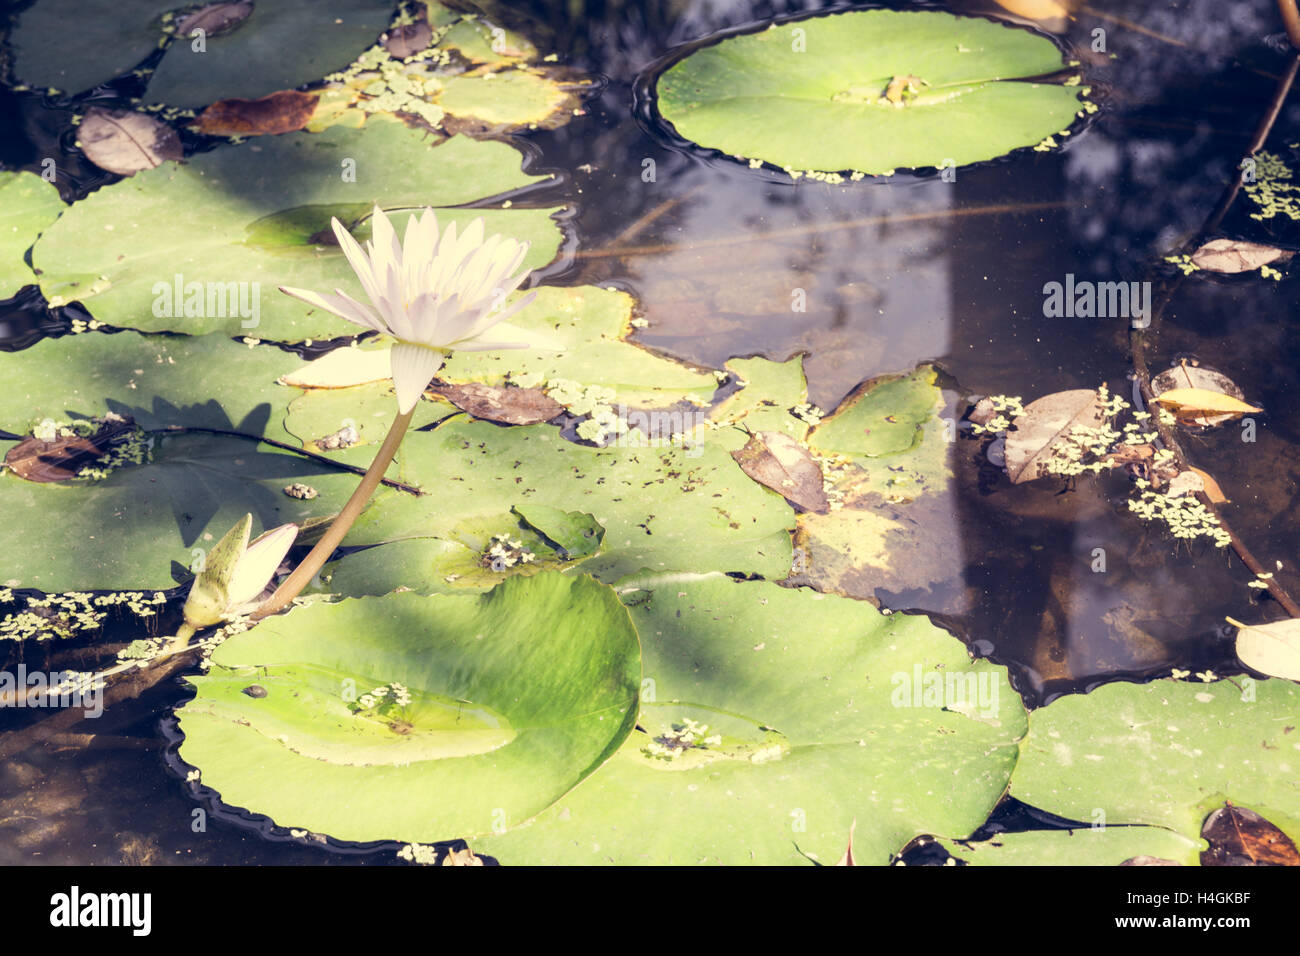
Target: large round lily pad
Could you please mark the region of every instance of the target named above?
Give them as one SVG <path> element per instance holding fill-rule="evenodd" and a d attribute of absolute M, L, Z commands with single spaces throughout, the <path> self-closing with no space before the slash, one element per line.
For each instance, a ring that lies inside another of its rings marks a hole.
<path fill-rule="evenodd" d="M 635 723 L 640 666 L 636 631 L 612 590 L 586 577 L 553 574 L 508 580 L 487 595 L 426 597 L 410 594 L 313 605 L 266 621 L 220 646 L 209 675 L 192 678 L 199 695 L 180 710 L 181 758 L 200 769 L 203 783 L 216 789 L 225 803 L 267 815 L 277 823 L 358 841 L 389 839 L 424 842 L 482 835 L 521 823 L 539 813 L 597 768 L 623 742 Z M 366 694 L 398 682 L 409 691 L 410 703 L 354 712 Z M 267 693 L 244 693 L 254 683 Z"/>
<path fill-rule="evenodd" d="M 1143 685 L 1118 682 L 1105 685 L 1088 694 L 1065 696 L 1031 714 L 1029 730 L 1010 787 L 1016 798 L 1071 820 L 1092 821 L 1100 809 L 1107 824 L 1143 824 L 1166 827 L 1195 840 L 1207 815 L 1228 801 L 1259 813 L 1294 839 L 1300 837 L 1300 790 L 1295 769 L 1300 758 L 1296 727 L 1300 706 L 1300 687 L 1287 680 L 1238 677 L 1207 683 L 1160 680 Z"/>
<path fill-rule="evenodd" d="M 904 167 L 962 165 L 998 157 L 1018 147 L 1032 146 L 1071 125 L 1081 106 L 1077 87 L 1025 80 L 1064 69 L 1061 51 L 1043 36 L 987 20 L 933 11 L 850 11 L 773 26 L 761 32 L 731 37 L 692 53 L 671 67 L 657 82 L 659 112 L 683 137 L 741 158 L 762 160 L 790 170 L 880 174 Z"/>
<path fill-rule="evenodd" d="M 475 848 L 510 863 L 627 864 L 793 864 L 812 856 L 830 864 L 841 856 L 856 818 L 855 856 L 860 863 L 883 864 L 918 833 L 966 835 L 983 822 L 1006 788 L 1026 715 L 1001 666 L 971 660 L 963 644 L 918 615 L 883 615 L 864 603 L 761 582 L 736 582 L 723 575 L 668 575 L 621 582 L 620 590 L 640 633 L 645 667 L 639 728 L 608 764 L 531 825 L 475 843 Z"/>
<path fill-rule="evenodd" d="M 81 300 L 100 321 L 147 331 L 213 332 L 275 340 L 317 339 L 358 333 L 359 327 L 278 292 L 283 285 L 329 292 L 338 287 L 363 297 L 352 269 L 331 236 L 330 217 L 358 225 L 353 234 L 368 238 L 368 214 L 375 203 L 389 211 L 458 205 L 490 197 L 545 179 L 521 172 L 521 153 L 507 144 L 456 137 L 433 145 L 425 133 L 386 122 L 361 130 L 334 128 L 319 134 L 289 133 L 199 155 L 180 165 L 170 163 L 101 189 L 71 207 L 41 239 L 32 253 L 45 295 L 54 302 Z M 488 233 L 498 232 L 532 244 L 523 265 L 535 269 L 553 260 L 562 238 L 551 209 L 438 209 L 443 226 L 483 216 Z M 393 224 L 401 234 L 406 216 L 396 215 Z"/>

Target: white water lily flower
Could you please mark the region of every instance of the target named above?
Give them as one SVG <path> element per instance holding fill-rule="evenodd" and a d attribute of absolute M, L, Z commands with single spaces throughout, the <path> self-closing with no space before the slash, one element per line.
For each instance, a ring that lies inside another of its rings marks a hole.
<path fill-rule="evenodd" d="M 267 531 L 249 544 L 252 515 L 247 513 L 207 554 L 192 586 L 183 611 L 185 621 L 194 628 L 208 627 L 253 610 L 258 604 L 257 599 L 265 589 L 297 537 L 299 525 L 288 523 Z"/>
<path fill-rule="evenodd" d="M 375 206 L 372 216 L 372 237 L 363 249 L 336 217 L 332 221 L 333 232 L 371 302 L 373 310 L 337 288 L 333 296 L 282 286 L 281 291 L 365 328 L 395 337 L 391 352 L 391 371 L 401 413 L 409 412 L 453 350 L 478 351 L 535 346 L 533 334 L 504 324 L 503 320 L 531 302 L 532 294 L 503 309 L 498 306 L 524 281 L 530 270 L 517 273 L 530 244 L 496 235 L 484 239 L 484 221 L 480 217 L 458 234 L 455 222 L 441 232 L 431 207 L 409 217 L 402 242 L 383 211 Z"/>

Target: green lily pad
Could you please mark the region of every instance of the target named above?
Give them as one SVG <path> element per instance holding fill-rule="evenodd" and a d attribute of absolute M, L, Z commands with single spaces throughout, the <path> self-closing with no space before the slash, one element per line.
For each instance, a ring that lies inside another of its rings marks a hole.
<path fill-rule="evenodd" d="M 605 532 L 604 528 L 591 514 L 575 511 L 566 512 L 543 504 L 531 504 L 522 506 L 515 506 L 513 510 L 530 526 L 555 545 L 565 559 L 588 557 L 598 550 Z"/>
<path fill-rule="evenodd" d="M 666 407 L 684 399 L 705 404 L 718 385 L 714 375 L 656 355 L 627 341 L 635 300 L 625 292 L 590 286 L 570 287 L 543 287 L 537 290 L 537 300 L 510 318 L 511 324 L 545 333 L 566 349 L 560 352 L 529 349 L 454 353 L 438 375 L 452 383 L 480 382 L 499 384 L 507 378 L 528 386 L 563 381 L 613 390 L 615 401 L 637 407 Z"/>
<path fill-rule="evenodd" d="M 521 525 L 513 510 L 539 504 L 562 511 L 589 514 L 606 529 L 599 552 L 584 561 L 581 569 L 607 581 L 644 569 L 724 570 L 782 578 L 789 569 L 794 515 L 788 504 L 748 478 L 724 450 L 715 446 L 599 449 L 567 442 L 549 425 L 503 427 L 456 417 L 429 432 L 409 433 L 402 447 L 402 477 L 429 492 L 425 497 L 388 497 L 360 518 L 345 540 L 350 545 L 373 544 L 416 537 L 481 540 L 483 533 L 514 533 Z M 392 564 L 391 588 L 404 584 L 402 566 Z"/>
<path fill-rule="evenodd" d="M 33 173 L 0 171 L 0 299 L 12 296 L 22 287 L 36 282 L 36 277 L 24 261 L 27 250 L 32 247 L 41 232 L 54 222 L 65 207 L 55 186 Z"/>
<path fill-rule="evenodd" d="M 588 578 L 549 574 L 509 580 L 488 594 L 427 597 L 403 594 L 303 607 L 232 638 L 215 651 L 210 674 L 191 678 L 199 694 L 180 710 L 181 758 L 200 769 L 203 783 L 218 790 L 224 803 L 267 815 L 277 823 L 356 841 L 387 839 L 422 842 L 483 835 L 522 823 L 543 810 L 602 764 L 626 738 L 635 722 L 640 663 L 636 630 L 611 589 Z M 357 714 L 348 700 L 396 682 L 409 690 L 409 705 L 388 704 Z M 242 691 L 253 683 L 267 691 L 256 698 Z"/>
<path fill-rule="evenodd" d="M 783 363 L 774 362 L 760 357 L 728 360 L 725 367 L 741 379 L 743 387 L 720 403 L 710 413 L 710 418 L 716 422 L 744 426 L 737 429 L 720 429 L 713 433 L 713 440 L 722 441 L 729 452 L 743 447 L 750 433 L 770 431 L 784 434 L 801 441 L 807 438 L 809 422 L 794 415 L 792 409 L 807 403 L 807 384 L 803 369 L 803 356 L 797 356 Z"/>
<path fill-rule="evenodd" d="M 907 452 L 920 447 L 925 436 L 924 429 L 942 403 L 942 397 L 936 385 L 936 372 L 932 366 L 922 366 L 908 375 L 880 377 L 864 383 L 845 399 L 834 413 L 822 420 L 809 437 L 809 445 L 820 453 L 846 456 L 861 464 L 870 464 L 869 460 Z"/>
<path fill-rule="evenodd" d="M 1072 830 L 1032 831 L 1000 834 L 984 842 L 960 843 L 949 840 L 940 841 L 952 856 L 970 865 L 989 866 L 1117 866 L 1135 858 L 1147 857 L 1170 861 L 1185 866 L 1197 866 L 1204 843 L 1158 827 L 1126 826 L 1110 826 Z"/>
<path fill-rule="evenodd" d="M 55 303 L 79 299 L 102 322 L 147 331 L 213 332 L 278 340 L 318 339 L 359 333 L 359 327 L 278 292 L 281 284 L 327 292 L 339 287 L 363 297 L 358 280 L 329 232 L 330 218 L 361 223 L 376 202 L 387 210 L 465 204 L 542 180 L 520 171 L 521 153 L 506 144 L 455 137 L 430 146 L 421 132 L 388 122 L 361 130 L 334 128 L 318 134 L 285 134 L 201 154 L 180 165 L 170 163 L 103 188 L 73 206 L 38 242 L 32 254 L 46 297 Z M 486 228 L 533 244 L 523 265 L 536 269 L 554 259 L 562 236 L 550 209 L 438 209 L 441 225 L 484 217 Z M 401 234 L 406 217 L 397 215 L 393 224 Z M 368 225 L 353 231 L 360 239 L 368 235 Z"/>
<path fill-rule="evenodd" d="M 357 476 L 292 454 L 276 452 L 249 440 L 198 434 L 156 438 L 150 461 L 117 467 L 101 480 L 76 479 L 57 483 L 31 483 L 8 473 L 0 474 L 0 512 L 7 516 L 0 529 L 0 581 L 52 592 L 78 590 L 162 589 L 173 586 L 172 561 L 190 568 L 198 550 L 209 548 L 246 513 L 253 513 L 256 526 L 263 529 L 337 513 L 357 485 Z M 320 493 L 310 501 L 288 496 L 283 489 L 294 483 L 306 484 Z M 382 488 L 377 502 L 390 492 Z"/>
<path fill-rule="evenodd" d="M 867 10 L 839 13 L 776 25 L 761 32 L 729 37 L 686 56 L 663 74 L 657 85 L 659 111 L 682 137 L 740 158 L 761 160 L 792 171 L 889 173 L 897 168 L 963 165 L 998 157 L 1018 147 L 1032 146 L 1070 126 L 1082 105 L 1077 87 L 1022 80 L 1059 71 L 1066 67 L 1059 48 L 1045 37 L 997 22 L 934 11 Z"/>
<path fill-rule="evenodd" d="M 801 551 L 793 580 L 836 593 L 870 599 L 882 591 L 893 593 L 924 589 L 961 573 L 961 567 L 949 557 L 961 549 L 953 513 L 951 476 L 947 461 L 953 426 L 938 415 L 945 403 L 933 367 L 924 366 L 907 375 L 878 378 L 859 387 L 809 434 L 808 442 L 813 451 L 829 457 L 824 466 L 833 507 L 829 514 L 800 514 L 796 545 Z"/>
<path fill-rule="evenodd" d="M 253 98 L 310 82 L 350 62 L 360 51 L 371 45 L 387 25 L 394 5 L 386 0 L 322 0 L 306 5 L 289 0 L 257 0 L 253 14 L 226 34 L 206 36 L 200 52 L 188 35 L 172 42 L 151 81 L 146 99 L 182 107 L 196 107 L 224 97 Z M 77 0 L 40 0 L 20 13 L 12 37 L 15 75 L 25 83 L 78 93 L 127 72 L 150 54 L 164 37 L 162 14 L 188 6 L 175 0 L 125 0 L 97 10 Z"/>
<path fill-rule="evenodd" d="M 549 127 L 558 125 L 577 107 L 579 100 L 553 77 L 539 70 L 516 69 L 499 73 L 463 74 L 446 78 L 432 98 L 449 116 L 482 121 L 488 128 L 515 129 L 533 124 Z"/>
<path fill-rule="evenodd" d="M 1300 835 L 1300 794 L 1294 770 L 1300 749 L 1294 726 L 1300 709 L 1300 687 L 1290 681 L 1239 677 L 1206 683 L 1159 680 L 1143 685 L 1120 682 L 1106 684 L 1085 695 L 1066 695 L 1032 714 L 1021 757 L 1011 781 L 1011 793 L 1020 800 L 1071 820 L 1091 821 L 1102 810 L 1105 824 L 1141 824 L 1166 827 L 1192 840 L 1199 837 L 1205 817 L 1228 801 L 1263 815 L 1295 841 Z"/>
<path fill-rule="evenodd" d="M 983 822 L 1004 791 L 1025 725 L 1025 713 L 1002 668 L 970 658 L 961 643 L 920 616 L 882 614 L 860 602 L 759 582 L 738 582 L 720 575 L 667 574 L 621 582 L 620 590 L 641 635 L 643 655 L 642 710 L 637 729 L 609 763 L 530 825 L 474 843 L 506 864 L 795 864 L 813 856 L 828 864 L 841 856 L 856 818 L 855 856 L 861 863 L 882 864 L 920 832 L 965 836 Z M 941 694 L 926 699 L 923 687 L 952 678 L 953 686 L 983 687 L 965 700 L 988 705 L 973 708 Z"/>
<path fill-rule="evenodd" d="M 124 332 L 111 334 L 89 333 L 44 340 L 17 353 L 0 353 L 0 376 L 8 385 L 0 394 L 0 428 L 22 434 L 32 422 L 100 417 L 109 412 L 130 416 L 147 431 L 175 425 L 239 430 L 284 440 L 289 437 L 280 426 L 284 407 L 300 391 L 276 384 L 276 379 L 303 364 L 301 358 L 273 347 L 251 348 L 219 334 L 193 337 L 161 337 Z"/>

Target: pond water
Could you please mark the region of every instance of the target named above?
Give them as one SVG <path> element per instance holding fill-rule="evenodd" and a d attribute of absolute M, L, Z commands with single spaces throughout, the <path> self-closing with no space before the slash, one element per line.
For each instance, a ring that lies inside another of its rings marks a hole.
<path fill-rule="evenodd" d="M 1104 29 L 1106 46 L 1083 65 L 1102 112 L 1062 148 L 960 169 L 952 182 L 935 174 L 840 186 L 789 179 L 679 142 L 659 125 L 647 95 L 653 71 L 680 45 L 818 5 L 729 2 L 561 3 L 502 4 L 498 14 L 569 64 L 603 78 L 583 114 L 561 128 L 524 137 L 536 171 L 557 171 L 561 179 L 525 201 L 573 206 L 567 255 L 543 276 L 548 283 L 612 285 L 634 293 L 648 322 L 635 339 L 673 357 L 717 369 L 732 356 L 805 357 L 810 401 L 829 411 L 861 381 L 933 361 L 941 370 L 952 417 L 963 415 L 975 395 L 1004 394 L 1030 398 L 1105 383 L 1117 394 L 1131 395 L 1129 329 L 1122 319 L 1045 317 L 1043 286 L 1067 280 L 1154 282 L 1157 297 L 1172 289 L 1150 356 L 1155 370 L 1189 357 L 1227 373 L 1266 412 L 1251 443 L 1236 424 L 1186 437 L 1187 451 L 1232 499 L 1223 511 L 1239 535 L 1293 593 L 1300 593 L 1292 505 L 1300 485 L 1299 336 L 1284 334 L 1298 308 L 1296 283 L 1228 279 L 1173 282 L 1160 258 L 1198 232 L 1217 205 L 1286 65 L 1286 55 L 1262 38 L 1279 31 L 1273 2 L 1095 0 L 1060 35 L 1084 51 Z M 1127 513 L 1125 477 L 1010 486 L 981 461 L 980 442 L 960 440 L 951 449 L 956 480 L 922 549 L 908 556 L 896 582 L 872 580 L 855 596 L 931 615 L 981 654 L 1011 668 L 1013 683 L 1031 707 L 1111 679 L 1165 676 L 1172 669 L 1238 671 L 1226 614 L 1240 614 L 1249 575 L 1231 555 L 1199 543 L 1179 545 Z M 345 853 L 274 840 L 213 815 L 204 834 L 192 832 L 194 800 L 166 763 L 159 721 L 187 692 L 170 681 L 105 717 L 96 749 L 70 735 L 8 759 L 0 773 L 0 863 L 389 863 L 392 852 Z M 69 142 L 68 115 L 85 104 L 0 92 L 0 166 L 39 170 L 38 158 Z M 0 304 L 0 333 L 14 349 L 66 328 L 70 309 L 47 313 L 37 295 Z M 64 188 L 84 192 L 113 179 L 69 156 L 71 175 Z M 1278 117 L 1274 138 L 1294 137 L 1300 109 L 1292 99 Z M 975 13 L 995 6 L 971 2 L 940 5 Z M 1023 824 L 1013 806 L 1002 813 L 1010 827 Z M 806 311 L 791 308 L 797 291 L 806 296 Z"/>

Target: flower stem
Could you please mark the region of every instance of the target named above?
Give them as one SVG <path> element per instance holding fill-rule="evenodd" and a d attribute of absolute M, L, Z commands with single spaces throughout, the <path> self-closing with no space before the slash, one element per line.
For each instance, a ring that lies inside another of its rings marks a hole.
<path fill-rule="evenodd" d="M 303 560 L 268 599 L 251 614 L 252 620 L 259 620 L 284 608 L 297 596 L 316 575 L 343 539 L 379 484 L 403 439 L 414 413 L 414 409 L 397 416 L 375 458 L 346 504 L 319 541 Z"/>

